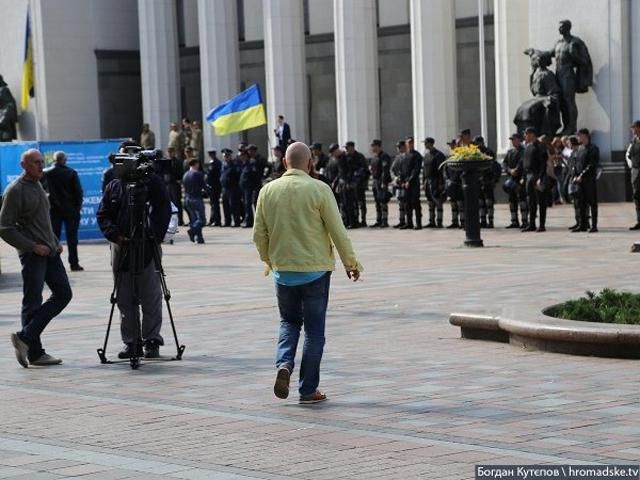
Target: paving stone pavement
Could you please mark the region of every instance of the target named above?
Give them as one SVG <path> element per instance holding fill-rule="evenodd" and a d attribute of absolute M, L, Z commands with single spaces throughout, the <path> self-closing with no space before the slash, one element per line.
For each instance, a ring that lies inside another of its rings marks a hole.
<path fill-rule="evenodd" d="M 145 363 L 136 372 L 127 365 L 100 365 L 95 351 L 103 341 L 112 283 L 106 244 L 81 245 L 80 254 L 85 272 L 70 274 L 74 295 L 71 305 L 48 327 L 44 339 L 48 351 L 65 359 L 61 367 L 22 369 L 16 362 L 8 338 L 19 322 L 21 285 L 17 255 L 5 244 L 0 245 L 3 272 L 0 276 L 0 409 L 0 479 L 250 479 L 473 479 L 475 464 L 632 463 L 640 462 L 640 400 L 637 361 L 580 357 L 523 350 L 504 344 L 459 339 L 459 331 L 447 323 L 450 311 L 500 313 L 519 303 L 546 305 L 605 286 L 638 291 L 638 255 L 628 251 L 638 234 L 626 231 L 635 216 L 631 204 L 602 205 L 600 234 L 570 234 L 566 230 L 573 213 L 569 207 L 554 207 L 549 213 L 549 232 L 524 234 L 501 228 L 483 231 L 486 249 L 463 249 L 463 231 L 352 230 L 354 245 L 366 269 L 361 282 L 352 285 L 340 269 L 333 276 L 321 385 L 331 400 L 316 406 L 298 406 L 296 394 L 284 402 L 272 396 L 273 360 L 278 322 L 272 280 L 264 277 L 248 230 L 206 228 L 206 245 L 189 244 L 184 228 L 173 245 L 164 246 L 164 260 L 180 341 L 188 346 L 182 362 Z M 108 351 L 113 355 L 119 349 L 117 320 Z M 175 352 L 166 321 L 164 355 Z M 496 218 L 507 219 L 507 210 L 501 205 Z"/>

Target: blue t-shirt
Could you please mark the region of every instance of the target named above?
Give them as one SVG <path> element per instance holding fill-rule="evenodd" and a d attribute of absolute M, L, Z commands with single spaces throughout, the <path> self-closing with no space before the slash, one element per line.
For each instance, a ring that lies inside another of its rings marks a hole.
<path fill-rule="evenodd" d="M 326 271 L 312 272 L 298 272 L 276 271 L 272 271 L 273 279 L 277 284 L 285 286 L 298 286 L 307 284 L 319 279 L 327 273 Z"/>

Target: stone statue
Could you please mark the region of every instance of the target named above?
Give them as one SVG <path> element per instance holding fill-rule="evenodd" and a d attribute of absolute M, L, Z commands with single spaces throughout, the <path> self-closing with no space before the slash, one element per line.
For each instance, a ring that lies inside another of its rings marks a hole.
<path fill-rule="evenodd" d="M 0 74 L 0 142 L 9 142 L 17 138 L 16 126 L 17 118 L 17 109 L 15 100 L 2 76 Z"/>
<path fill-rule="evenodd" d="M 586 93 L 593 82 L 593 67 L 588 50 L 584 42 L 580 38 L 570 35 L 572 25 L 569 20 L 561 20 L 559 26 L 559 32 L 562 36 L 550 53 L 555 59 L 556 66 L 555 70 L 561 92 L 561 102 L 560 107 L 563 126 L 562 134 L 574 134 L 577 130 L 577 119 L 578 113 L 575 98 L 576 93 Z"/>
<path fill-rule="evenodd" d="M 532 70 L 530 78 L 530 87 L 533 97 L 520 105 L 513 120 L 517 127 L 518 132 L 522 133 L 528 127 L 535 127 L 539 135 L 545 134 L 553 136 L 561 126 L 560 119 L 560 88 L 555 74 L 547 68 L 551 65 L 551 52 L 547 52 L 528 48 L 524 53 L 530 57 Z"/>

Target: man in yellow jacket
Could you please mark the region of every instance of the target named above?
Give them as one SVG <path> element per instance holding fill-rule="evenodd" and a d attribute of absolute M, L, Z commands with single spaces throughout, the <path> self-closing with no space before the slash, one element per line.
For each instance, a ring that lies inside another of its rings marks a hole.
<path fill-rule="evenodd" d="M 318 390 L 320 365 L 325 341 L 324 331 L 329 292 L 331 272 L 335 269 L 334 244 L 338 251 L 348 277 L 354 281 L 359 279 L 362 268 L 356 257 L 341 218 L 333 192 L 329 186 L 309 175 L 313 168 L 311 153 L 306 145 L 298 142 L 288 146 L 284 162 L 286 172 L 278 179 L 268 183 L 262 189 L 258 199 L 254 223 L 253 238 L 261 259 L 272 273 L 276 287 L 276 293 L 281 320 L 276 362 L 277 373 L 274 388 L 275 396 L 284 399 L 288 397 L 290 376 L 294 368 L 294 360 L 301 329 L 304 325 L 305 338 L 300 371 L 299 391 L 301 403 L 316 403 L 326 400 L 326 395 Z"/>

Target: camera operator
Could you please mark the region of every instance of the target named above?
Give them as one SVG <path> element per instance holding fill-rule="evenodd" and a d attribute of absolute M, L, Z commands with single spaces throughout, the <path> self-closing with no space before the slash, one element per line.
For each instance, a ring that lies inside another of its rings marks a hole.
<path fill-rule="evenodd" d="M 111 242 L 112 264 L 114 275 L 120 282 L 117 291 L 116 302 L 121 315 L 121 334 L 125 347 L 118 355 L 121 359 L 142 356 L 141 348 L 144 344 L 144 358 L 159 358 L 159 347 L 164 344 L 160 332 L 162 321 L 162 293 L 160 279 L 153 261 L 154 248 L 160 249 L 160 244 L 166 233 L 171 217 L 171 205 L 167 189 L 159 176 L 150 169 L 132 185 L 133 181 L 125 176 L 114 179 L 107 185 L 97 213 L 97 221 L 104 236 Z M 137 253 L 128 247 L 134 245 L 131 241 L 131 215 L 135 215 L 130 206 L 130 195 L 141 195 L 137 198 L 144 202 L 144 207 L 150 206 L 148 217 L 149 232 L 140 232 L 142 236 L 142 258 L 136 260 L 142 265 L 141 271 L 131 271 L 130 255 Z M 140 330 L 140 315 L 138 302 L 142 309 L 142 326 Z M 125 148 L 120 148 L 120 153 L 125 154 L 129 151 Z M 135 286 L 137 286 L 137 302 L 135 296 Z M 141 197 L 146 192 L 146 198 Z"/>

